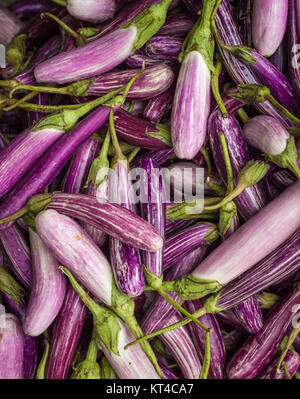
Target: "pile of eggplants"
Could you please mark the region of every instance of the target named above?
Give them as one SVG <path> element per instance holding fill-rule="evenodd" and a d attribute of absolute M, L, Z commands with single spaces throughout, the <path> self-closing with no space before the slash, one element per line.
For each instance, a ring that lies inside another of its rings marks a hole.
<path fill-rule="evenodd" d="M 300 0 L 71 0 L 15 0 L 7 7 L 0 8 L 0 379 L 300 379 Z"/>

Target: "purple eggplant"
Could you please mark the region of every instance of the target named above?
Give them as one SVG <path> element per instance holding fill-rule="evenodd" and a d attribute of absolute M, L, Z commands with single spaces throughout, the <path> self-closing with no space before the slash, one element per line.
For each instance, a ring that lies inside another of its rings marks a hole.
<path fill-rule="evenodd" d="M 300 268 L 298 267 L 296 262 L 296 269 L 294 270 L 289 274 L 278 280 L 278 278 L 275 283 L 276 284 L 272 284 L 272 290 L 275 294 L 282 295 L 286 293 L 295 283 L 300 277 Z M 291 262 L 292 267 L 294 262 Z"/>
<path fill-rule="evenodd" d="M 212 328 L 210 335 L 211 360 L 210 365 L 208 376 L 212 379 L 226 379 L 225 369 L 226 355 L 225 348 L 219 325 L 217 320 L 214 315 L 208 315 L 201 316 L 198 320 L 208 328 Z M 194 323 L 190 323 L 188 326 L 189 331 L 192 338 L 201 362 L 203 363 L 204 356 L 205 350 L 205 331 L 198 326 Z M 185 302 L 184 307 L 191 313 L 193 313 L 201 307 L 203 302 L 199 300 L 197 301 L 189 301 Z"/>
<path fill-rule="evenodd" d="M 171 145 L 170 134 L 168 126 L 160 124 L 154 124 L 141 118 L 135 116 L 123 110 L 119 110 L 116 114 L 117 118 L 115 122 L 115 127 L 118 137 L 129 144 L 152 150 L 168 149 Z"/>
<path fill-rule="evenodd" d="M 1 316 L 0 333 L 1 333 L 0 354 L 0 379 L 23 379 L 24 346 L 24 335 L 20 324 L 16 316 L 12 314 L 8 313 Z"/>
<path fill-rule="evenodd" d="M 241 129 L 236 119 L 229 112 L 227 118 L 222 117 L 221 111 L 217 110 L 210 115 L 208 126 L 208 134 L 215 163 L 220 176 L 225 183 L 228 176 L 227 175 L 219 133 L 220 131 L 225 135 L 232 168 L 234 176 L 238 176 L 237 175 L 250 159 L 250 155 Z M 236 198 L 237 207 L 242 216 L 246 220 L 250 218 L 266 205 L 267 199 L 259 183 L 246 189 Z"/>
<path fill-rule="evenodd" d="M 33 267 L 33 283 L 30 297 L 26 312 L 26 316 L 23 325 L 23 329 L 25 333 L 31 336 L 37 336 L 41 334 L 50 326 L 57 315 L 63 303 L 66 289 L 66 283 L 65 276 L 58 270 L 59 264 L 37 234 L 30 228 L 30 241 L 32 253 Z"/>
<path fill-rule="evenodd" d="M 296 286 L 294 290 L 284 298 L 281 302 L 269 315 L 259 332 L 250 336 L 234 355 L 227 366 L 227 374 L 230 379 L 253 379 L 259 374 L 272 359 L 276 352 L 287 328 L 292 319 L 295 317 L 294 309 L 294 305 L 299 304 L 300 294 L 299 287 Z"/>
<path fill-rule="evenodd" d="M 165 24 L 163 25 L 157 33 L 157 35 L 162 36 L 180 36 L 185 37 L 193 27 L 193 21 L 185 14 L 177 14 L 175 15 L 171 15 L 167 16 Z"/>
<path fill-rule="evenodd" d="M 181 219 L 173 221 L 167 220 L 166 225 L 166 230 L 167 238 L 168 238 L 176 232 L 195 223 L 195 220 L 191 219 Z"/>
<path fill-rule="evenodd" d="M 288 51 L 289 71 L 291 82 L 299 100 L 300 96 L 300 66 L 299 51 L 300 29 L 300 4 L 298 0 L 290 0 L 289 19 L 288 45 Z"/>
<path fill-rule="evenodd" d="M 110 237 L 109 242 L 111 264 L 116 283 L 121 292 L 130 297 L 135 297 L 140 295 L 143 293 L 145 285 L 145 281 L 142 268 L 140 253 L 138 249 L 127 244 L 126 244 L 114 237 Z M 131 211 L 132 213 L 136 214 L 136 209 L 133 189 L 129 177 L 127 167 L 127 160 L 120 160 L 114 168 L 109 176 L 109 201 Z"/>
<path fill-rule="evenodd" d="M 113 18 L 115 13 L 117 9 L 116 0 L 86 0 L 83 5 L 82 0 L 67 0 L 67 9 L 70 15 L 77 19 L 94 23 L 99 22 L 103 22 Z"/>
<path fill-rule="evenodd" d="M 52 99 L 50 94 L 45 93 L 39 93 L 36 97 L 32 99 L 32 103 L 39 105 L 50 105 Z M 33 126 L 44 117 L 44 114 L 40 112 L 28 112 L 27 115 L 27 125 L 29 126 Z"/>
<path fill-rule="evenodd" d="M 253 0 L 239 0 L 237 8 L 237 25 L 240 36 L 242 41 L 245 46 L 252 47 L 252 23 L 251 25 L 252 16 Z"/>
<path fill-rule="evenodd" d="M 51 1 L 47 0 L 40 0 L 36 1 L 28 0 L 20 0 L 22 1 L 15 2 L 11 5 L 8 7 L 9 11 L 13 13 L 16 16 L 23 21 L 26 21 L 38 14 L 39 14 L 48 10 L 53 4 Z"/>
<path fill-rule="evenodd" d="M 146 53 L 150 58 L 163 60 L 168 59 L 172 60 L 172 59 L 176 60 L 180 52 L 184 40 L 178 37 L 168 36 L 155 36 L 146 43 L 145 50 Z"/>
<path fill-rule="evenodd" d="M 17 226 L 13 226 L 0 232 L 0 236 L 1 242 L 11 262 L 11 267 L 14 274 L 18 279 L 25 287 L 30 288 L 32 284 L 32 269 L 30 251 L 25 237 Z"/>
<path fill-rule="evenodd" d="M 286 75 L 287 63 L 287 42 L 285 37 L 276 51 L 269 59 L 269 61 L 273 64 L 275 68 L 283 74 Z"/>
<path fill-rule="evenodd" d="M 172 85 L 169 89 L 157 96 L 149 100 L 143 114 L 145 118 L 154 123 L 159 123 L 166 115 L 170 110 L 172 106 L 173 96 L 176 88 Z"/>
<path fill-rule="evenodd" d="M 257 333 L 261 328 L 263 324 L 263 318 L 261 310 L 259 304 L 258 299 L 253 295 L 246 300 L 241 303 L 234 308 L 233 307 L 233 311 L 240 322 L 246 331 L 250 333 Z"/>
<path fill-rule="evenodd" d="M 89 137 L 100 127 L 105 123 L 109 115 L 110 108 L 106 106 L 101 106 L 83 120 L 67 135 L 62 136 L 39 160 L 15 187 L 1 204 L 0 209 L 1 218 L 20 209 L 31 196 L 41 192 L 51 183 L 81 144 Z M 8 225 L 1 225 L 2 229 L 8 227 Z"/>
<path fill-rule="evenodd" d="M 278 48 L 284 36 L 286 30 L 288 13 L 288 0 L 278 0 L 275 2 L 271 0 L 254 0 L 253 6 L 252 27 L 252 33 L 253 43 L 256 49 L 264 56 L 271 56 Z"/>
<path fill-rule="evenodd" d="M 2 7 L 0 9 L 0 27 L 1 25 L 0 34 L 0 44 L 6 46 L 9 44 L 13 37 L 14 37 L 19 33 L 23 26 L 23 23 L 15 16 L 8 10 Z"/>
<path fill-rule="evenodd" d="M 142 217 L 150 223 L 159 233 L 163 239 L 165 238 L 166 218 L 166 204 L 165 191 L 162 177 L 158 166 L 151 158 L 145 157 L 140 161 L 140 166 L 143 170 L 143 175 L 141 185 L 141 194 L 143 199 L 141 203 L 141 211 Z M 143 252 L 142 257 L 144 266 L 152 273 L 158 277 L 160 277 L 162 273 L 163 255 L 163 248 L 155 253 Z"/>
<path fill-rule="evenodd" d="M 138 50 L 133 54 L 128 57 L 125 62 L 129 67 L 134 68 L 142 68 L 143 64 L 146 68 L 161 64 L 162 62 L 170 64 L 174 62 L 175 61 L 169 60 L 164 59 L 166 60 L 155 59 L 148 57 L 143 49 L 139 49 L 141 50 Z"/>
<path fill-rule="evenodd" d="M 145 72 L 138 77 L 135 81 L 127 95 L 127 99 L 138 99 L 145 100 L 158 95 L 166 91 L 174 81 L 175 75 L 171 68 L 167 65 L 162 63 L 160 64 L 146 69 Z M 92 96 L 103 94 L 122 87 L 124 85 L 140 71 L 132 68 L 131 70 L 127 70 L 111 72 L 105 74 L 96 79 L 87 91 L 87 95 Z"/>
<path fill-rule="evenodd" d="M 278 355 L 264 370 L 259 376 L 258 378 L 261 379 L 270 379 L 274 380 L 279 379 L 288 379 L 287 375 L 282 365 L 282 368 L 281 366 L 280 373 L 277 371 L 277 367 L 279 359 Z M 290 377 L 292 378 L 294 376 L 298 369 L 300 365 L 300 356 L 295 352 L 291 350 L 289 350 L 286 355 L 284 359 L 284 364 L 285 362 Z"/>

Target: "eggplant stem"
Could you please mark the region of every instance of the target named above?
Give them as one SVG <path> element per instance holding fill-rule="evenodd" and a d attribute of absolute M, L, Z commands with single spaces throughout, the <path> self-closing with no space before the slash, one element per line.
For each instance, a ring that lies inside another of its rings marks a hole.
<path fill-rule="evenodd" d="M 26 204 L 25 206 L 16 212 L 12 214 L 7 217 L 0 220 L 0 225 L 3 224 L 7 223 L 12 222 L 22 217 L 28 213 L 29 211 L 29 210 Z"/>
<path fill-rule="evenodd" d="M 293 173 L 297 178 L 299 181 L 300 179 L 300 170 L 296 162 L 289 161 L 289 165 L 288 167 Z"/>
<path fill-rule="evenodd" d="M 287 366 L 285 362 L 282 363 L 284 370 L 284 371 L 287 377 L 287 379 L 292 379 L 291 375 L 290 374 Z"/>
<path fill-rule="evenodd" d="M 135 102 L 133 99 L 130 104 L 129 108 L 127 112 L 130 113 L 132 112 L 134 108 Z"/>
<path fill-rule="evenodd" d="M 294 123 L 297 127 L 300 127 L 300 119 L 295 116 L 284 107 L 270 94 L 268 95 L 266 95 L 266 99 L 282 114 L 288 119 Z"/>
<path fill-rule="evenodd" d="M 45 377 L 45 368 L 47 361 L 49 353 L 49 350 L 50 346 L 48 340 L 46 340 L 44 341 L 45 347 L 44 352 L 41 360 L 38 367 L 36 375 L 36 379 L 44 379 Z"/>
<path fill-rule="evenodd" d="M 219 132 L 220 139 L 223 153 L 227 176 L 227 194 L 229 194 L 233 192 L 234 186 L 234 180 L 231 162 L 227 144 L 226 138 L 223 132 Z"/>
<path fill-rule="evenodd" d="M 110 109 L 109 120 L 109 128 L 111 140 L 113 144 L 115 151 L 116 155 L 115 156 L 117 160 L 124 159 L 125 157 L 122 152 L 121 148 L 118 141 L 117 134 L 115 129 L 114 120 L 114 113 L 113 108 Z"/>
<path fill-rule="evenodd" d="M 216 101 L 219 107 L 222 114 L 223 118 L 227 118 L 228 117 L 228 113 L 225 105 L 221 96 L 219 88 L 219 76 L 223 65 L 219 53 L 217 53 L 216 58 L 217 56 L 217 61 L 215 66 L 215 70 L 213 74 L 212 73 L 211 84 L 212 90 Z"/>
<path fill-rule="evenodd" d="M 210 158 L 208 153 L 204 146 L 202 146 L 200 150 L 200 151 L 204 158 L 207 165 L 208 170 L 207 183 L 209 184 L 211 172 L 212 168 Z"/>
<path fill-rule="evenodd" d="M 135 148 L 130 154 L 129 153 L 128 160 L 129 165 L 131 161 L 132 163 L 132 161 L 141 149 L 140 147 L 135 147 Z"/>
<path fill-rule="evenodd" d="M 9 98 L 13 98 L 14 93 L 20 90 L 42 93 L 65 94 L 68 94 L 66 89 L 68 86 L 66 88 L 64 87 L 58 88 L 54 87 L 40 86 L 36 86 L 20 84 L 12 89 L 9 94 Z"/>
<path fill-rule="evenodd" d="M 15 102 L 11 105 L 7 107 L 4 108 L 4 111 L 10 111 L 18 107 L 22 104 L 26 102 L 26 101 L 31 99 L 35 97 L 38 93 L 32 92 L 31 92 L 19 100 Z"/>
<path fill-rule="evenodd" d="M 205 350 L 203 362 L 201 372 L 199 378 L 200 379 L 207 379 L 210 367 L 211 356 L 210 343 L 210 332 L 206 332 L 205 337 Z"/>
<path fill-rule="evenodd" d="M 243 124 L 247 123 L 250 119 L 250 118 L 243 108 L 240 108 L 237 112 L 237 114 L 241 120 Z"/>
<path fill-rule="evenodd" d="M 281 373 L 281 371 L 280 369 L 286 355 L 289 349 L 292 345 L 294 341 L 300 332 L 300 325 L 295 328 L 294 328 L 289 337 L 286 343 L 285 348 L 282 352 L 279 359 L 277 366 L 277 373 Z"/>
<path fill-rule="evenodd" d="M 66 0 L 50 0 L 53 2 L 59 5 L 66 7 L 67 5 L 67 4 Z"/>
<path fill-rule="evenodd" d="M 204 207 L 204 211 L 210 211 L 219 209 L 225 205 L 233 200 L 243 192 L 246 187 L 245 185 L 240 184 L 227 196 L 220 202 L 218 204 L 206 207 Z"/>

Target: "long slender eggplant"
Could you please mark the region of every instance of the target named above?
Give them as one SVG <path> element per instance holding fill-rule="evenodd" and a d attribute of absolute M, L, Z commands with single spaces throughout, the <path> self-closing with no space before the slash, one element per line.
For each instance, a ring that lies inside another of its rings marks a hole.
<path fill-rule="evenodd" d="M 276 51 L 269 59 L 270 62 L 274 65 L 276 69 L 282 73 L 282 74 L 287 75 L 287 41 L 285 37 Z"/>
<path fill-rule="evenodd" d="M 274 380 L 279 379 L 286 379 L 291 378 L 294 376 L 298 369 L 300 365 L 300 357 L 295 351 L 289 350 L 286 355 L 284 359 L 284 362 L 288 371 L 289 375 L 289 378 L 286 373 L 283 366 L 281 366 L 280 373 L 277 371 L 277 367 L 279 359 L 278 355 L 264 370 L 259 376 L 258 378 L 261 379 L 270 379 Z"/>
<path fill-rule="evenodd" d="M 172 85 L 169 89 L 157 96 L 149 100 L 143 112 L 143 116 L 150 121 L 155 123 L 159 123 L 166 115 L 170 110 L 172 106 L 173 97 L 175 89 L 176 88 Z"/>
<path fill-rule="evenodd" d="M 166 220 L 166 206 L 165 189 L 163 183 L 163 179 L 160 173 L 159 166 L 151 158 L 143 157 L 140 163 L 140 167 L 144 170 L 141 185 L 141 193 L 142 197 L 141 206 L 141 211 L 142 217 L 155 227 L 164 240 L 165 236 Z M 142 255 L 143 263 L 146 268 L 158 277 L 160 277 L 162 273 L 163 255 L 163 248 L 155 253 L 143 252 Z"/>
<path fill-rule="evenodd" d="M 0 379 L 23 379 L 24 346 L 24 334 L 21 326 L 16 316 L 12 314 L 8 313 L 1 317 L 0 334 L 1 332 L 0 353 Z"/>
<path fill-rule="evenodd" d="M 233 307 L 233 311 L 237 318 L 241 323 L 245 330 L 250 333 L 257 333 L 261 328 L 263 324 L 263 318 L 262 314 L 257 297 L 254 295 L 242 302 L 234 308 Z"/>
<path fill-rule="evenodd" d="M 66 288 L 66 283 L 65 276 L 58 270 L 59 263 L 54 257 L 36 233 L 30 228 L 30 240 L 32 253 L 33 269 L 33 285 L 29 301 L 26 312 L 26 316 L 23 325 L 23 329 L 26 334 L 33 336 L 37 336 L 41 334 L 50 326 L 60 310 L 64 299 Z"/>
<path fill-rule="evenodd" d="M 252 27 L 252 33 L 253 43 L 256 49 L 264 56 L 271 56 L 278 48 L 284 36 L 286 30 L 288 13 L 288 0 L 279 0 L 275 1 L 269 0 L 254 0 L 253 6 Z"/>
<path fill-rule="evenodd" d="M 234 355 L 227 366 L 227 374 L 230 379 L 251 379 L 256 377 L 272 359 L 276 352 L 287 328 L 292 319 L 295 318 L 294 305 L 299 304 L 300 294 L 299 286 L 296 286 L 294 290 L 284 298 L 281 302 L 269 315 L 260 331 L 256 334 L 251 335 L 247 340 Z"/>
<path fill-rule="evenodd" d="M 170 64 L 175 62 L 173 61 L 175 60 L 170 60 L 164 59 L 166 60 L 155 59 L 148 57 L 143 49 L 139 49 L 141 50 L 138 50 L 133 54 L 128 57 L 125 62 L 129 67 L 134 68 L 140 68 L 144 65 L 147 69 L 147 67 L 151 67 L 162 63 L 162 62 Z"/>
<path fill-rule="evenodd" d="M 53 4 L 51 1 L 47 0 L 40 0 L 36 1 L 28 0 L 20 0 L 22 1 L 15 2 L 8 7 L 9 11 L 13 13 L 16 16 L 23 21 L 26 21 L 38 14 L 39 14 L 48 10 Z"/>
<path fill-rule="evenodd" d="M 157 33 L 157 35 L 162 36 L 170 36 L 185 37 L 193 27 L 193 22 L 189 16 L 185 14 L 177 14 L 175 15 L 171 15 L 167 16 L 165 23 L 160 29 Z"/>
<path fill-rule="evenodd" d="M 289 16 L 289 20 L 288 43 L 288 52 L 289 72 L 291 81 L 299 100 L 300 96 L 300 59 L 298 54 L 299 52 L 300 30 L 300 5 L 298 0 L 290 0 Z"/>

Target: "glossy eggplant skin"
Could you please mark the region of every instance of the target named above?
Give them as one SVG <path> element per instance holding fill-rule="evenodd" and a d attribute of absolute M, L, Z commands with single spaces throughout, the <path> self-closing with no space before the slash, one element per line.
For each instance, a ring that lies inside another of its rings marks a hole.
<path fill-rule="evenodd" d="M 288 50 L 289 72 L 291 81 L 299 101 L 300 97 L 300 61 L 299 54 L 300 32 L 300 4 L 299 0 L 291 0 L 289 6 L 289 19 L 288 42 Z"/>
<path fill-rule="evenodd" d="M 276 352 L 284 335 L 284 334 L 290 323 L 295 316 L 295 305 L 299 304 L 300 296 L 299 284 L 293 289 L 291 293 L 286 296 L 274 310 L 270 313 L 259 332 L 250 336 L 234 355 L 227 366 L 227 375 L 229 379 L 253 379 L 259 374 L 272 359 Z"/>
<path fill-rule="evenodd" d="M 226 357 L 225 347 L 222 336 L 220 328 L 217 320 L 215 316 L 210 314 L 208 314 L 199 318 L 199 321 L 208 328 L 212 328 L 210 335 L 211 360 L 208 377 L 212 379 L 226 379 L 225 367 Z M 205 331 L 198 326 L 194 323 L 189 323 L 188 327 L 190 334 L 192 338 L 201 362 L 203 363 L 204 356 L 205 350 Z M 194 301 L 185 301 L 184 307 L 192 314 L 203 306 L 203 300 L 198 300 Z"/>
<path fill-rule="evenodd" d="M 282 372 L 278 373 L 277 371 L 277 367 L 279 359 L 278 355 L 265 369 L 259 376 L 258 378 L 261 379 L 270 379 L 274 380 L 277 379 L 288 379 L 283 367 L 281 367 L 280 371 Z M 284 361 L 287 367 L 290 377 L 293 377 L 297 371 L 300 365 L 300 357 L 295 351 L 289 350 L 286 355 L 284 359 Z"/>
<path fill-rule="evenodd" d="M 227 118 L 223 118 L 220 111 L 216 110 L 210 115 L 208 123 L 208 135 L 215 163 L 220 176 L 224 183 L 226 183 L 227 175 L 221 144 L 219 136 L 219 132 L 223 133 L 226 139 L 229 154 L 233 172 L 235 177 L 250 159 L 250 154 L 242 130 L 235 117 L 229 113 Z M 244 219 L 248 220 L 267 204 L 267 198 L 260 184 L 259 183 L 254 186 L 247 188 L 235 199 L 238 210 Z"/>
<path fill-rule="evenodd" d="M 163 239 L 165 239 L 166 217 L 166 200 L 165 191 L 163 183 L 163 178 L 160 172 L 158 164 L 150 158 L 145 157 L 140 161 L 140 166 L 144 171 L 142 186 L 143 194 L 146 201 L 142 201 L 141 206 L 141 211 L 142 217 L 155 227 Z M 142 257 L 143 263 L 147 269 L 158 277 L 160 277 L 162 273 L 163 255 L 163 247 L 162 249 L 153 253 L 147 252 L 143 252 Z"/>
<path fill-rule="evenodd" d="M 159 36 L 155 36 L 149 40 L 145 48 L 146 53 L 150 58 L 163 60 L 168 59 L 172 59 L 177 60 L 179 54 L 183 43 L 183 39 L 177 37 Z"/>
<path fill-rule="evenodd" d="M 263 317 L 262 312 L 260 308 L 258 300 L 255 295 L 253 295 L 235 307 L 233 310 L 238 319 L 241 323 L 245 330 L 250 333 L 257 333 L 261 328 L 263 324 Z"/>

